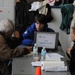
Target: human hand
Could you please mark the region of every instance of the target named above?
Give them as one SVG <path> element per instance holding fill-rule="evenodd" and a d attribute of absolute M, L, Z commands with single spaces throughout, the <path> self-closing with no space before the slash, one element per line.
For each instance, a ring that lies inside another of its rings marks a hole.
<path fill-rule="evenodd" d="M 32 46 L 26 46 L 26 47 L 28 50 L 30 54 L 32 51 Z"/>
<path fill-rule="evenodd" d="M 20 33 L 17 31 L 14 32 L 15 37 L 19 39 L 20 37 Z"/>
<path fill-rule="evenodd" d="M 70 50 L 71 52 L 72 48 L 68 48 L 67 51 L 67 52 L 70 56 Z"/>

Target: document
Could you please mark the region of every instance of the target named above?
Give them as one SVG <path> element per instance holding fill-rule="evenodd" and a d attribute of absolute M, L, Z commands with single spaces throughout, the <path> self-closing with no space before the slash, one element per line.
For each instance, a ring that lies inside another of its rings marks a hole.
<path fill-rule="evenodd" d="M 46 56 L 46 60 L 50 60 L 53 61 L 51 60 L 56 61 L 60 61 L 62 60 L 60 59 L 65 57 L 57 53 L 47 53 Z"/>
<path fill-rule="evenodd" d="M 50 53 L 49 55 L 53 57 L 63 58 L 65 57 L 57 53 Z"/>
<path fill-rule="evenodd" d="M 55 49 L 55 44 L 56 38 L 56 34 L 44 33 L 38 33 L 37 36 L 36 41 L 38 46 L 41 47 L 50 48 Z M 50 39 L 50 40 L 49 41 L 49 39 Z"/>
<path fill-rule="evenodd" d="M 42 65 L 41 61 L 38 61 L 30 63 L 33 65 L 31 66 L 42 66 Z"/>
<path fill-rule="evenodd" d="M 47 54 L 46 55 L 46 61 L 61 61 L 61 59 L 57 57 L 53 57 Z"/>
<path fill-rule="evenodd" d="M 61 67 L 57 66 L 53 66 L 55 67 L 45 67 L 44 71 L 45 70 L 46 71 L 67 71 L 67 66 L 59 66 Z"/>

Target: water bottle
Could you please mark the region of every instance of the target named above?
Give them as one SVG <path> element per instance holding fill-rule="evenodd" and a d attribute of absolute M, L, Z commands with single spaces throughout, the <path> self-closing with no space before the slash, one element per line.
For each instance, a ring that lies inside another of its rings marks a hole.
<path fill-rule="evenodd" d="M 41 61 L 45 61 L 46 55 L 46 51 L 45 47 L 43 47 L 41 53 Z"/>
<path fill-rule="evenodd" d="M 39 60 L 38 55 L 38 50 L 36 42 L 33 47 L 33 60 L 35 61 Z"/>

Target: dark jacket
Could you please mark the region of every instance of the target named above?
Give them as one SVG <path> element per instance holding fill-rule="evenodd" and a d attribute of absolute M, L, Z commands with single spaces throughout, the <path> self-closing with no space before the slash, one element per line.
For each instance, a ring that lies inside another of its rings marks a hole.
<path fill-rule="evenodd" d="M 61 7 L 62 20 L 60 28 L 62 30 L 66 30 L 66 33 L 69 34 L 70 32 L 70 30 L 71 22 L 73 18 L 74 6 L 73 4 L 66 4 Z"/>
<path fill-rule="evenodd" d="M 46 17 L 47 23 L 52 21 L 53 19 L 53 18 L 51 14 L 51 6 L 48 4 L 46 4 L 46 7 L 48 10 Z"/>
<path fill-rule="evenodd" d="M 58 0 L 60 1 L 56 1 L 54 5 L 57 6 L 61 5 L 65 2 L 62 0 Z"/>
<path fill-rule="evenodd" d="M 74 72 L 75 74 L 75 41 L 74 44 L 70 53 L 70 69 L 71 73 Z"/>
<path fill-rule="evenodd" d="M 34 23 L 28 28 L 27 29 L 22 35 L 24 39 L 23 38 L 22 45 L 30 46 L 33 46 L 34 44 L 34 32 L 37 32 L 35 25 L 35 23 Z M 45 25 L 43 32 L 53 32 L 55 31 L 51 29 L 46 26 L 48 25 Z"/>
<path fill-rule="evenodd" d="M 68 0 L 68 3 L 71 4 L 75 1 L 73 0 Z"/>
<path fill-rule="evenodd" d="M 29 12 L 30 4 L 26 2 L 17 2 L 15 8 L 15 29 L 17 32 L 18 30 L 21 35 L 22 35 L 22 34 L 26 29 L 26 28 L 34 22 L 34 16 L 33 12 Z"/>

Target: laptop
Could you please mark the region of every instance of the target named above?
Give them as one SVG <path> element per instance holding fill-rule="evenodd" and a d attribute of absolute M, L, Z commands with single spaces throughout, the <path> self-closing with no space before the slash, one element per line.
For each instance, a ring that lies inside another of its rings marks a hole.
<path fill-rule="evenodd" d="M 59 33 L 57 32 L 35 32 L 34 35 L 34 41 L 37 45 L 39 53 L 40 52 L 41 52 L 42 47 L 45 47 L 47 51 L 57 51 L 58 49 L 58 43 Z"/>

